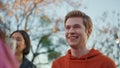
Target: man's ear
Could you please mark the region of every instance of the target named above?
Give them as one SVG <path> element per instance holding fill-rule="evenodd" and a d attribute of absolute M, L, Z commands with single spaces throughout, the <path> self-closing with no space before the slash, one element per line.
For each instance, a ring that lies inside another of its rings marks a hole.
<path fill-rule="evenodd" d="M 88 33 L 87 34 L 89 39 L 89 35 L 90 36 L 92 32 L 92 28 L 88 29 Z"/>

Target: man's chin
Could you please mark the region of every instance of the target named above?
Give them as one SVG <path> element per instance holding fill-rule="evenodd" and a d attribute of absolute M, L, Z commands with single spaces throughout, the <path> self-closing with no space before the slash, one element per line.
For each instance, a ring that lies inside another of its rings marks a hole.
<path fill-rule="evenodd" d="M 75 47 L 76 45 L 77 44 L 72 44 L 74 43 L 68 45 L 71 47 Z"/>
<path fill-rule="evenodd" d="M 79 48 L 75 45 L 71 45 L 69 46 L 73 49 L 77 49 Z"/>

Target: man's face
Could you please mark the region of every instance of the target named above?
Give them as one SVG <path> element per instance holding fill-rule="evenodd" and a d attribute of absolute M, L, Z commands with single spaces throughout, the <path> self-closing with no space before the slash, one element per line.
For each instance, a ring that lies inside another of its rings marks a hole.
<path fill-rule="evenodd" d="M 87 38 L 87 33 L 88 33 L 86 29 L 85 28 L 84 24 L 83 23 L 83 19 L 80 17 L 72 17 L 74 18 L 70 18 L 66 21 L 65 28 L 65 36 L 67 41 L 70 46 L 70 47 L 75 48 L 85 47 L 86 42 Z"/>

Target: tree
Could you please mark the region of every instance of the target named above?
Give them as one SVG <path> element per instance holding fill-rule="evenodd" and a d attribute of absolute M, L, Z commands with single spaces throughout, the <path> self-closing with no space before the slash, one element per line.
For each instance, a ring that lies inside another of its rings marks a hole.
<path fill-rule="evenodd" d="M 94 23 L 95 27 L 93 28 L 96 28 L 92 31 L 94 31 L 92 36 L 91 39 L 93 41 L 89 41 L 92 42 L 89 44 L 93 46 L 92 47 L 99 49 L 101 51 L 106 55 L 110 57 L 116 62 L 118 68 L 119 66 L 120 68 L 120 63 L 119 59 L 120 61 L 119 54 L 120 56 L 119 50 L 120 52 L 119 48 L 120 50 L 120 27 L 119 29 L 120 25 L 120 13 L 118 12 L 112 11 L 114 12 L 107 12 L 107 11 L 103 13 L 103 15 L 96 19 L 96 22 Z M 98 25 L 99 22 L 101 25 Z"/>
<path fill-rule="evenodd" d="M 42 64 L 46 64 L 50 62 L 52 60 L 56 58 L 61 55 L 61 51 L 59 50 L 58 52 L 58 50 L 61 46 L 61 45 L 65 46 L 66 45 L 65 41 L 61 35 L 62 34 L 64 33 L 63 25 L 62 24 L 63 20 L 62 16 L 56 15 L 58 14 L 58 10 L 55 9 L 58 8 L 63 8 L 60 6 L 64 5 L 65 11 L 63 12 L 66 12 L 73 8 L 81 6 L 81 2 L 80 1 L 64 0 L 4 0 L 3 2 L 5 7 L 5 11 L 7 12 L 1 12 L 4 14 L 0 15 L 4 23 L 11 27 L 10 28 L 9 33 L 10 33 L 15 30 L 22 29 L 23 29 L 27 32 L 28 32 L 30 36 L 32 41 L 31 49 L 32 55 L 33 53 L 32 62 L 35 62 L 39 56 L 39 55 L 44 54 L 47 56 L 49 61 L 45 63 L 41 62 L 35 63 L 37 65 Z M 44 49 L 44 51 L 41 50 Z M 61 14 L 63 14 L 62 12 Z M 71 8 L 68 8 L 69 7 Z"/>

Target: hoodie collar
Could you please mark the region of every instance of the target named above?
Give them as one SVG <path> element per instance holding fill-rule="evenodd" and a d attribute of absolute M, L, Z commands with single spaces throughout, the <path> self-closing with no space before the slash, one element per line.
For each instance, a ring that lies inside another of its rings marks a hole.
<path fill-rule="evenodd" d="M 77 58 L 73 56 L 71 56 L 71 50 L 68 50 L 68 51 L 65 57 L 68 59 L 73 60 L 85 60 L 87 59 L 85 58 L 90 59 L 100 54 L 102 54 L 97 50 L 96 50 L 93 48 L 89 51 L 90 52 L 84 55 L 79 58 Z"/>
<path fill-rule="evenodd" d="M 94 59 L 93 57 L 95 57 L 103 53 L 100 53 L 97 49 L 96 51 L 93 47 L 89 52 L 88 54 L 84 55 L 79 58 L 77 58 L 73 56 L 71 56 L 71 50 L 68 50 L 67 54 L 65 56 L 65 65 L 66 63 L 65 68 L 69 68 L 70 62 L 73 60 L 75 60 L 75 62 L 84 62 L 85 63 L 85 67 L 83 68 L 89 68 L 87 66 L 87 62 L 91 59 L 92 61 L 92 57 Z"/>

